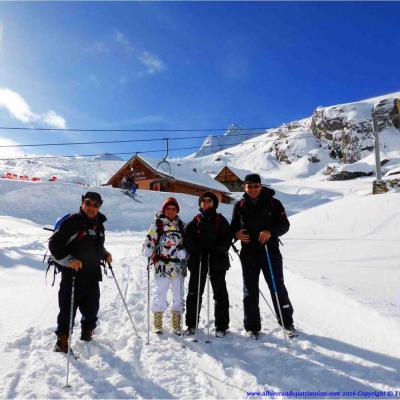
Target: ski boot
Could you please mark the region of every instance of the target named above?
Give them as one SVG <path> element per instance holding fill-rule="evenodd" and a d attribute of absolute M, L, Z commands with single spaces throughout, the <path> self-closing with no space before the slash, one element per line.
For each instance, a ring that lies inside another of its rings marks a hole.
<path fill-rule="evenodd" d="M 179 336 L 181 336 L 181 315 L 180 311 L 172 311 L 171 314 L 171 324 L 173 333 Z"/>
<path fill-rule="evenodd" d="M 188 327 L 184 332 L 184 335 L 188 336 L 192 336 L 194 335 L 196 331 L 195 332 L 195 328 Z"/>
<path fill-rule="evenodd" d="M 69 339 L 68 335 L 57 335 L 57 341 L 54 348 L 54 352 L 59 352 L 68 353 L 68 339 Z"/>
<path fill-rule="evenodd" d="M 155 334 L 161 335 L 163 332 L 162 328 L 163 318 L 163 313 L 161 312 L 153 312 L 153 330 Z"/>
<path fill-rule="evenodd" d="M 82 340 L 88 342 L 92 340 L 94 331 L 93 330 L 83 329 L 82 327 L 81 332 L 80 340 Z"/>
<path fill-rule="evenodd" d="M 247 333 L 251 339 L 256 340 L 258 340 L 260 335 L 259 331 L 247 331 Z"/>
<path fill-rule="evenodd" d="M 298 332 L 295 328 L 294 325 L 288 326 L 290 327 L 285 328 L 285 330 L 289 338 L 292 339 L 296 337 L 298 337 Z"/>
<path fill-rule="evenodd" d="M 219 330 L 217 329 L 215 333 L 215 336 L 218 338 L 224 338 L 226 335 L 226 330 L 219 329 Z"/>

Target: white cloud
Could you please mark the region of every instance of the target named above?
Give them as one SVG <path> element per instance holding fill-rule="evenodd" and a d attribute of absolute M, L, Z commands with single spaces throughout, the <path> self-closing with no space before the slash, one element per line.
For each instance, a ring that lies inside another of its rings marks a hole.
<path fill-rule="evenodd" d="M 161 59 L 158 56 L 147 51 L 144 51 L 138 58 L 139 61 L 147 67 L 147 73 L 152 74 L 156 74 L 154 73 L 160 72 L 165 69 L 165 66 Z"/>
<path fill-rule="evenodd" d="M 44 123 L 50 126 L 60 128 L 64 128 L 66 127 L 66 123 L 64 118 L 56 113 L 52 110 L 49 111 L 41 115 L 41 119 L 42 119 Z"/>
<path fill-rule="evenodd" d="M 20 148 L 7 147 L 3 148 L 0 147 L 0 158 L 5 158 L 20 157 L 24 155 Z M 15 145 L 18 143 L 14 141 L 13 140 L 1 137 L 0 138 L 0 146 L 6 146 Z"/>
<path fill-rule="evenodd" d="M 0 108 L 6 109 L 11 116 L 20 121 L 25 123 L 34 122 L 43 123 L 51 127 L 58 128 L 66 128 L 66 122 L 64 118 L 52 110 L 47 111 L 46 113 L 40 114 L 34 113 L 23 97 L 19 94 L 7 88 L 0 88 Z"/>
<path fill-rule="evenodd" d="M 134 53 L 135 49 L 133 45 L 131 43 L 126 37 L 125 35 L 116 29 L 114 29 L 114 41 L 119 44 L 128 55 L 130 55 Z"/>

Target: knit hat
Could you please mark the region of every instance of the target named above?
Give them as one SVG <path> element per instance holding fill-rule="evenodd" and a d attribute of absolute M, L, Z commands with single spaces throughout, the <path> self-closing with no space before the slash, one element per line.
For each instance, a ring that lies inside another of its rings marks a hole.
<path fill-rule="evenodd" d="M 256 174 L 249 174 L 245 176 L 244 184 L 261 184 L 261 180 L 260 175 Z"/>
<path fill-rule="evenodd" d="M 90 199 L 97 202 L 100 205 L 102 205 L 103 201 L 100 194 L 96 192 L 87 192 L 86 194 L 82 196 L 82 202 L 86 199 Z"/>
<path fill-rule="evenodd" d="M 176 199 L 172 197 L 168 197 L 165 201 L 162 207 L 162 212 L 165 213 L 165 209 L 169 206 L 171 205 L 176 207 L 178 214 L 180 210 L 179 205 Z"/>
<path fill-rule="evenodd" d="M 211 198 L 213 201 L 213 208 L 216 209 L 218 208 L 219 202 L 218 197 L 212 192 L 204 192 L 199 198 L 199 206 L 200 206 L 203 199 L 206 198 Z"/>

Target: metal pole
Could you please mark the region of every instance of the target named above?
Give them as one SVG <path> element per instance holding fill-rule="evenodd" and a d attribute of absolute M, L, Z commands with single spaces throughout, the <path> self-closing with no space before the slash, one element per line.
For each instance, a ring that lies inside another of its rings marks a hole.
<path fill-rule="evenodd" d="M 285 340 L 288 341 L 285 328 L 284 327 L 284 322 L 283 320 L 281 307 L 277 291 L 275 280 L 269 253 L 267 245 L 265 245 L 265 247 L 270 273 L 276 300 L 278 307 L 280 317 L 281 325 Z"/>
<path fill-rule="evenodd" d="M 195 337 L 192 341 L 196 342 L 198 341 L 197 336 L 198 329 L 199 315 L 199 311 L 200 293 L 200 286 L 201 278 L 202 260 L 202 255 L 200 254 L 199 270 L 198 281 L 197 303 L 196 308 L 196 320 L 195 333 Z"/>
<path fill-rule="evenodd" d="M 184 304 L 184 283 L 183 268 L 182 270 L 182 274 L 180 278 L 180 291 L 181 309 L 181 347 L 184 348 L 185 348 L 183 330 L 183 322 Z"/>
<path fill-rule="evenodd" d="M 68 344 L 68 353 L 67 364 L 66 379 L 66 383 L 64 387 L 65 388 L 72 388 L 69 384 L 69 372 L 70 360 L 72 353 L 71 345 L 72 341 L 73 326 L 73 322 L 74 318 L 73 319 L 74 309 L 74 303 L 75 281 L 75 275 L 73 275 L 72 280 L 71 300 L 70 311 L 69 335 Z"/>
<path fill-rule="evenodd" d="M 121 290 L 114 273 L 112 266 L 109 263 L 109 269 L 110 269 L 114 279 L 116 285 L 126 310 L 129 318 L 131 322 L 135 333 L 138 338 L 140 339 L 140 336 L 139 336 L 135 325 L 132 317 L 129 311 L 128 307 L 124 298 Z"/>
<path fill-rule="evenodd" d="M 276 315 L 274 311 L 268 302 L 266 298 L 263 293 L 262 293 L 260 289 L 259 288 L 259 292 L 262 297 L 266 303 L 271 312 L 276 319 L 277 319 Z"/>
<path fill-rule="evenodd" d="M 373 124 L 372 122 L 373 128 L 373 132 L 375 140 L 375 152 L 376 172 L 376 177 L 379 182 L 382 178 L 381 167 L 380 152 L 379 137 L 378 132 L 376 119 L 374 117 L 373 120 Z"/>
<path fill-rule="evenodd" d="M 147 271 L 147 343 L 145 344 L 149 344 L 150 342 L 150 258 L 148 258 Z"/>
<path fill-rule="evenodd" d="M 210 336 L 210 254 L 208 254 L 208 260 L 207 279 L 207 338 L 206 343 L 211 343 Z"/>

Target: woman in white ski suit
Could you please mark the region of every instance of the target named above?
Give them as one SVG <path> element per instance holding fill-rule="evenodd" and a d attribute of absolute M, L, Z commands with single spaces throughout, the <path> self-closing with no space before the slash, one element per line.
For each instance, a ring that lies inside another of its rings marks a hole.
<path fill-rule="evenodd" d="M 172 330 L 176 334 L 181 335 L 181 316 L 183 304 L 184 280 L 186 265 L 185 261 L 187 256 L 186 251 L 183 247 L 183 242 L 184 224 L 177 214 L 179 211 L 179 206 L 175 198 L 169 197 L 164 203 L 161 212 L 157 214 L 155 219 L 151 225 L 146 237 L 143 247 L 143 254 L 150 259 L 150 266 L 152 266 L 154 273 L 154 288 L 152 305 L 153 319 L 153 330 L 160 335 L 162 332 L 162 317 L 168 306 L 167 297 L 168 290 L 171 285 L 173 300 L 171 311 Z"/>

